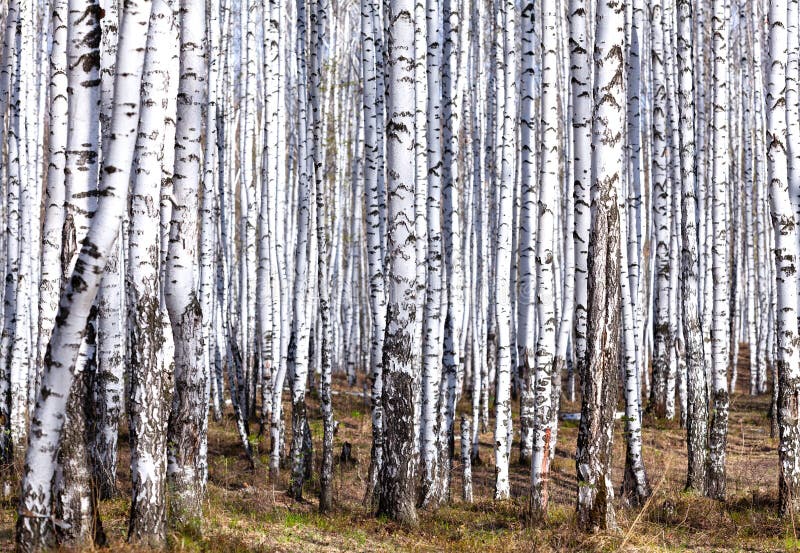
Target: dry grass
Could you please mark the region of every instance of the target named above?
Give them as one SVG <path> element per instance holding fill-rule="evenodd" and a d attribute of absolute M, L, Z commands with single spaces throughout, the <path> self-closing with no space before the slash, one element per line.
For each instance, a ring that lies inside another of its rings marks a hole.
<path fill-rule="evenodd" d="M 317 513 L 315 496 L 319 482 L 311 481 L 305 489 L 309 502 L 295 503 L 286 496 L 287 478 L 285 472 L 276 484 L 267 479 L 266 442 L 257 444 L 260 462 L 255 471 L 250 471 L 240 449 L 232 419 L 210 426 L 210 479 L 203 538 L 174 534 L 169 539 L 174 551 L 265 552 L 445 552 L 486 551 L 499 552 L 606 551 L 800 551 L 800 543 L 791 524 L 777 518 L 777 443 L 769 437 L 768 398 L 733 395 L 728 452 L 728 501 L 721 503 L 682 493 L 686 467 L 684 432 L 676 423 L 648 420 L 644 434 L 644 457 L 655 494 L 643 511 L 618 509 L 619 533 L 587 535 L 577 532 L 574 523 L 575 469 L 572 457 L 577 431 L 576 423 L 565 423 L 560 433 L 556 459 L 552 466 L 550 519 L 546 525 L 530 529 L 523 526 L 529 470 L 512 460 L 512 499 L 504 502 L 491 501 L 494 474 L 491 433 L 482 434 L 482 465 L 474 467 L 475 505 L 460 503 L 459 464 L 455 465 L 452 505 L 435 512 L 422 512 L 418 529 L 408 529 L 373 516 L 361 505 L 369 462 L 370 422 L 367 406 L 359 395 L 345 393 L 334 396 L 336 418 L 341 422 L 336 439 L 337 453 L 343 442 L 351 442 L 358 463 L 351 467 L 337 467 L 334 480 L 336 511 L 326 517 Z M 127 443 L 124 434 L 121 441 L 120 498 L 102 503 L 103 523 L 114 551 L 133 551 L 125 545 L 129 483 L 127 468 Z M 0 551 L 13 551 L 14 507 L 9 503 L 0 508 Z M 617 429 L 613 479 L 621 481 L 625 453 L 620 425 Z M 312 431 L 317 445 L 322 431 L 317 409 L 313 409 Z M 345 391 L 346 385 L 338 380 L 336 387 Z M 564 404 L 565 410 L 577 410 L 577 406 Z"/>

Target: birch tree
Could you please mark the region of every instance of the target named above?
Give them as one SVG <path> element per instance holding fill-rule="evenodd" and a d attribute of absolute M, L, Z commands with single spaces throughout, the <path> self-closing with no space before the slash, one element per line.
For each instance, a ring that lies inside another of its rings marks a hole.
<path fill-rule="evenodd" d="M 495 442 L 495 499 L 507 499 L 510 495 L 509 468 L 511 445 L 509 438 L 512 423 L 510 394 L 512 362 L 511 351 L 511 325 L 512 309 L 511 302 L 512 227 L 513 199 L 515 185 L 516 117 L 516 78 L 514 65 L 516 25 L 516 4 L 504 1 L 502 11 L 503 20 L 502 49 L 503 54 L 502 75 L 504 95 L 503 102 L 501 146 L 501 166 L 500 177 L 495 185 L 498 201 L 496 240 L 495 287 L 497 342 L 497 355 L 494 438 Z"/>
<path fill-rule="evenodd" d="M 369 371 L 371 382 L 372 416 L 372 442 L 370 471 L 367 495 L 371 499 L 381 469 L 383 457 L 383 409 L 382 405 L 383 385 L 383 343 L 385 336 L 386 312 L 386 294 L 385 290 L 383 232 L 385 228 L 385 189 L 383 183 L 383 146 L 380 139 L 383 122 L 382 105 L 378 102 L 384 93 L 379 87 L 376 38 L 380 28 L 375 25 L 378 7 L 374 0 L 361 0 L 362 71 L 364 122 L 364 178 L 366 222 L 366 231 L 371 329 Z"/>
<path fill-rule="evenodd" d="M 128 2 L 123 9 L 112 116 L 112 135 L 101 175 L 98 207 L 67 285 L 61 296 L 59 311 L 46 356 L 41 386 L 32 418 L 31 429 L 21 490 L 17 523 L 17 542 L 19 550 L 30 551 L 52 547 L 56 538 L 52 524 L 51 483 L 69 394 L 55 391 L 70 390 L 75 365 L 91 308 L 98 290 L 106 259 L 113 247 L 124 209 L 136 136 L 139 106 L 139 93 L 146 38 L 140 31 L 148 25 L 150 3 L 144 0 L 140 2 Z M 89 20 L 99 15 L 95 4 L 83 3 L 69 7 L 78 10 Z M 84 67 L 87 71 L 97 70 L 90 60 Z"/>
<path fill-rule="evenodd" d="M 546 1 L 542 7 L 542 117 L 539 140 L 542 145 L 542 166 L 540 171 L 536 260 L 536 300 L 538 325 L 535 358 L 535 405 L 533 430 L 532 481 L 531 506 L 533 518 L 545 518 L 548 500 L 547 482 L 549 477 L 550 449 L 554 446 L 551 427 L 553 403 L 552 392 L 556 342 L 557 322 L 554 290 L 555 282 L 554 268 L 556 253 L 554 245 L 554 233 L 559 202 L 558 191 L 561 185 L 559 162 L 562 154 L 558 129 L 560 118 L 558 103 L 557 74 L 558 60 L 557 1 Z"/>
<path fill-rule="evenodd" d="M 729 278 L 726 203 L 729 174 L 728 133 L 728 88 L 727 83 L 728 67 L 727 37 L 728 29 L 726 4 L 724 0 L 714 0 L 713 5 L 712 25 L 714 37 L 713 72 L 713 119 L 711 123 L 713 134 L 712 206 L 713 232 L 713 311 L 712 344 L 713 380 L 711 384 L 713 405 L 709 430 L 709 446 L 707 495 L 712 498 L 722 500 L 726 494 L 725 462 L 727 439 L 729 398 L 728 387 L 729 339 L 729 299 L 728 294 Z"/>
<path fill-rule="evenodd" d="M 296 39 L 298 104 L 297 108 L 298 144 L 298 212 L 295 260 L 295 277 L 292 302 L 293 306 L 292 332 L 294 341 L 293 354 L 292 411 L 291 478 L 290 494 L 296 499 L 301 499 L 305 472 L 305 451 L 303 439 L 307 422 L 305 396 L 308 375 L 310 327 L 308 303 L 310 294 L 309 290 L 312 277 L 313 247 L 314 238 L 312 229 L 314 182 L 313 146 L 309 145 L 308 83 L 305 47 L 306 40 L 305 15 L 305 0 L 297 0 L 297 32 Z"/>
<path fill-rule="evenodd" d="M 696 217 L 697 210 L 695 169 L 694 114 L 694 95 L 692 51 L 693 44 L 692 37 L 693 9 L 690 2 L 682 1 L 678 3 L 679 28 L 678 37 L 679 94 L 681 127 L 680 159 L 682 186 L 682 285 L 683 342 L 685 349 L 687 372 L 687 414 L 686 418 L 688 462 L 686 488 L 703 494 L 705 490 L 708 435 L 707 431 L 708 415 L 706 372 L 704 365 L 703 338 L 700 326 L 698 285 L 700 277 L 698 263 L 698 241 Z"/>
<path fill-rule="evenodd" d="M 591 221 L 590 205 L 591 169 L 591 143 L 592 89 L 590 53 L 592 49 L 589 32 L 589 13 L 586 0 L 570 0 L 569 7 L 570 41 L 570 76 L 572 107 L 572 122 L 573 142 L 572 146 L 575 220 L 575 286 L 574 345 L 577 364 L 577 374 L 583 375 L 586 358 L 586 341 L 588 277 L 588 256 L 589 232 Z"/>
<path fill-rule="evenodd" d="M 622 76 L 625 68 L 624 51 L 624 36 L 625 4 L 616 0 L 605 0 L 597 3 L 594 60 L 595 77 L 592 134 L 592 161 L 594 180 L 592 187 L 592 220 L 589 251 L 589 276 L 587 339 L 587 365 L 582 384 L 582 403 L 576 460 L 578 483 L 577 511 L 579 524 L 586 529 L 612 529 L 616 527 L 611 476 L 614 412 L 616 407 L 621 309 L 619 273 L 620 223 L 618 199 L 623 173 L 623 153 L 624 139 L 619 122 L 624 120 L 625 87 Z"/>
<path fill-rule="evenodd" d="M 180 59 L 171 217 L 164 293 L 174 340 L 174 393 L 168 421 L 168 456 L 167 473 L 170 485 L 170 522 L 177 527 L 195 524 L 200 520 L 207 476 L 207 427 L 209 379 L 203 368 L 202 317 L 194 271 L 197 259 L 198 201 L 202 163 L 202 107 L 205 101 L 206 56 L 205 7 L 189 0 L 180 0 Z"/>
<path fill-rule="evenodd" d="M 668 109 L 667 76 L 665 62 L 664 43 L 665 12 L 663 1 L 655 0 L 652 4 L 652 18 L 656 23 L 652 25 L 651 54 L 653 90 L 652 133 L 653 140 L 652 149 L 653 224 L 655 228 L 655 279 L 654 288 L 653 367 L 649 409 L 662 418 L 667 415 L 668 392 L 667 384 L 670 362 L 671 342 L 669 317 L 670 311 L 670 270 L 669 255 L 671 239 L 671 182 L 668 176 Z"/>
<path fill-rule="evenodd" d="M 445 460 L 438 457 L 442 444 L 438 441 L 443 433 L 439 423 L 440 405 L 443 399 L 442 361 L 442 325 L 441 316 L 443 297 L 441 198 L 442 153 L 440 148 L 441 138 L 441 76 L 440 10 L 438 1 L 430 0 L 426 4 L 427 48 L 427 88 L 428 96 L 427 123 L 427 162 L 426 167 L 427 203 L 426 207 L 427 229 L 427 262 L 423 336 L 422 381 L 420 474 L 422 479 L 419 504 L 423 507 L 443 502 L 446 493 L 437 465 Z"/>
<path fill-rule="evenodd" d="M 383 458 L 379 476 L 379 503 L 378 512 L 407 525 L 416 525 L 417 519 L 414 496 L 415 475 L 414 448 L 414 380 L 419 347 L 414 341 L 414 321 L 416 317 L 417 298 L 415 237 L 414 180 L 415 176 L 413 151 L 414 123 L 414 5 L 410 0 L 390 0 L 386 15 L 388 43 L 385 60 L 387 67 L 386 141 L 388 186 L 387 219 L 387 309 L 383 356 L 383 387 L 381 399 L 384 418 L 393 422 L 383 428 Z"/>
<path fill-rule="evenodd" d="M 21 434 L 19 426 L 13 422 L 14 416 L 18 410 L 14 405 L 14 401 L 19 395 L 18 384 L 12 373 L 11 360 L 11 344 L 16 308 L 14 300 L 15 296 L 18 267 L 19 215 L 19 199 L 20 189 L 17 147 L 16 139 L 9 136 L 6 160 L 3 169 L 3 176 L 8 182 L 6 206 L 6 239 L 5 280 L 3 298 L 3 329 L 0 335 L 0 409 L 0 417 L 3 425 L 0 434 L 0 462 L 4 478 L 10 473 L 13 462 L 15 438 L 19 438 Z M 16 110 L 14 77 L 18 63 L 16 58 L 19 47 L 19 30 L 20 6 L 18 2 L 10 2 L 7 9 L 3 41 L 3 59 L 0 68 L 0 94 L 2 94 L 0 109 L 0 133 L 5 131 L 5 117 L 7 109 L 13 118 Z M 15 135 L 13 122 L 8 126 Z"/>
<path fill-rule="evenodd" d="M 779 483 L 779 501 L 781 514 L 791 516 L 796 511 L 800 476 L 797 454 L 800 437 L 796 424 L 798 407 L 796 400 L 800 378 L 798 371 L 800 351 L 797 346 L 797 279 L 796 274 L 797 252 L 797 231 L 795 215 L 789 192 L 787 149 L 788 139 L 786 97 L 788 49 L 787 44 L 787 1 L 772 0 L 769 7 L 769 68 L 766 104 L 767 110 L 767 150 L 771 215 L 775 236 L 776 281 L 778 300 L 777 322 L 778 350 L 778 377 Z"/>
<path fill-rule="evenodd" d="M 171 381 L 162 332 L 164 327 L 165 309 L 160 276 L 160 204 L 163 149 L 172 146 L 165 144 L 164 121 L 170 88 L 169 39 L 175 26 L 172 6 L 163 0 L 156 0 L 152 8 L 141 91 L 142 103 L 134 161 L 135 171 L 131 189 L 128 263 L 126 276 L 128 303 L 137 308 L 129 311 L 127 323 L 130 371 L 128 406 L 131 452 L 132 496 L 129 527 L 129 542 L 162 548 L 166 542 L 166 514 L 167 428 Z"/>

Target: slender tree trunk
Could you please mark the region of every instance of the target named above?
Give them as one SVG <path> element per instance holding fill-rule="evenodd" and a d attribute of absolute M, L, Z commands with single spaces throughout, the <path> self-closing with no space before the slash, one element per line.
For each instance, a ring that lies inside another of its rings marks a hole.
<path fill-rule="evenodd" d="M 653 204 L 656 248 L 655 253 L 654 321 L 653 336 L 652 382 L 648 410 L 660 417 L 667 416 L 667 384 L 671 349 L 669 315 L 670 309 L 669 296 L 670 270 L 669 255 L 671 234 L 670 219 L 671 189 L 668 174 L 668 144 L 667 127 L 668 117 L 667 76 L 665 67 L 664 36 L 665 19 L 662 0 L 654 0 L 651 15 L 653 21 L 651 41 L 653 86 L 652 130 L 653 140 L 652 149 L 653 155 L 652 160 Z"/>
<path fill-rule="evenodd" d="M 698 241 L 696 217 L 697 209 L 695 168 L 693 55 L 692 26 L 693 8 L 691 2 L 682 0 L 678 4 L 679 27 L 678 38 L 679 94 L 681 139 L 680 156 L 682 187 L 682 302 L 683 338 L 687 372 L 687 410 L 686 419 L 687 441 L 687 476 L 686 489 L 701 493 L 705 493 L 708 432 L 708 418 L 707 387 L 702 334 L 698 309 L 699 290 Z"/>
<path fill-rule="evenodd" d="M 47 185 L 44 202 L 44 222 L 42 234 L 41 280 L 39 298 L 39 335 L 38 339 L 35 386 L 37 390 L 51 332 L 54 327 L 62 281 L 63 268 L 61 262 L 63 243 L 63 230 L 65 218 L 65 173 L 69 107 L 67 92 L 68 83 L 67 72 L 67 30 L 68 0 L 58 0 L 52 6 L 52 45 L 50 53 L 50 80 L 49 89 L 50 99 Z"/>
<path fill-rule="evenodd" d="M 726 476 L 725 467 L 728 421 L 729 395 L 728 389 L 729 339 L 729 276 L 726 204 L 729 181 L 728 106 L 729 99 L 727 83 L 728 71 L 727 54 L 727 12 L 725 0 L 714 0 L 712 23 L 714 37 L 713 90 L 713 114 L 712 129 L 714 134 L 712 183 L 713 241 L 713 269 L 712 384 L 712 396 L 713 406 L 709 431 L 709 446 L 707 496 L 723 501 L 726 494 Z"/>
<path fill-rule="evenodd" d="M 441 84 L 440 80 L 441 44 L 438 38 L 440 31 L 440 9 L 437 0 L 428 0 L 427 5 L 427 84 L 428 98 L 427 121 L 427 242 L 427 284 L 423 317 L 424 323 L 423 335 L 421 427 L 420 432 L 420 474 L 422 481 L 419 503 L 421 507 L 437 506 L 446 499 L 446 490 L 442 481 L 439 464 L 445 461 L 439 454 L 445 444 L 439 444 L 440 439 L 446 437 L 439 420 L 440 404 L 445 399 L 442 378 L 442 325 L 443 285 L 442 259 L 443 255 L 441 212 L 441 172 L 442 154 L 440 145 L 441 137 Z"/>
<path fill-rule="evenodd" d="M 0 424 L 0 463 L 4 480 L 12 474 L 15 438 L 21 436 L 19 425 L 15 423 L 18 409 L 14 404 L 20 393 L 11 362 L 11 350 L 16 321 L 16 286 L 19 268 L 19 207 L 20 187 L 18 141 L 14 123 L 18 118 L 18 88 L 15 78 L 17 72 L 20 35 L 18 21 L 21 16 L 19 2 L 13 0 L 8 6 L 3 44 L 3 58 L 0 67 L 0 134 L 5 132 L 6 106 L 10 106 L 9 113 L 10 117 L 9 130 L 4 139 L 8 142 L 7 157 L 2 176 L 7 183 L 5 209 L 5 274 L 3 300 L 3 323 L 0 338 Z"/>
<path fill-rule="evenodd" d="M 314 115 L 314 155 L 316 190 L 316 228 L 318 244 L 317 283 L 319 322 L 321 379 L 320 396 L 323 424 L 323 440 L 322 463 L 320 475 L 320 511 L 325 512 L 331 510 L 333 505 L 332 487 L 333 467 L 333 410 L 331 392 L 331 337 L 330 315 L 331 311 L 330 298 L 330 272 L 328 259 L 330 231 L 325 210 L 327 202 L 322 163 L 323 150 L 322 123 L 323 114 L 320 104 L 320 89 L 319 82 L 321 69 L 323 44 L 328 7 L 327 0 L 315 0 L 317 34 L 317 44 L 315 44 L 314 70 L 315 78 L 312 83 L 315 92 Z"/>
<path fill-rule="evenodd" d="M 364 185 L 366 196 L 366 231 L 371 327 L 369 370 L 371 382 L 372 416 L 372 448 L 366 499 L 369 503 L 375 503 L 378 497 L 376 485 L 383 461 L 383 408 L 382 404 L 383 386 L 383 347 L 386 319 L 386 300 L 384 268 L 385 194 L 383 187 L 383 145 L 381 140 L 383 120 L 382 101 L 383 90 L 378 86 L 378 74 L 382 69 L 376 65 L 379 46 L 376 39 L 380 31 L 375 25 L 378 10 L 375 0 L 361 0 L 362 70 L 364 122 Z"/>
<path fill-rule="evenodd" d="M 510 302 L 511 295 L 512 237 L 512 223 L 514 204 L 516 135 L 516 79 L 514 63 L 515 51 L 516 5 L 512 2 L 503 2 L 502 7 L 503 24 L 502 45 L 503 60 L 502 69 L 504 104 L 501 143 L 501 169 L 497 193 L 499 199 L 496 238 L 496 259 L 495 292 L 497 340 L 497 358 L 495 408 L 495 486 L 494 499 L 506 499 L 510 497 L 510 483 L 509 466 L 511 447 L 509 439 L 511 424 L 511 399 L 512 341 L 511 330 L 512 306 Z"/>
<path fill-rule="evenodd" d="M 550 450 L 553 446 L 551 425 L 553 404 L 552 400 L 557 326 L 554 270 L 557 252 L 554 236 L 559 203 L 561 140 L 558 130 L 561 121 L 557 86 L 558 78 L 558 23 L 557 2 L 549 0 L 542 5 L 543 44 L 542 50 L 542 114 L 539 141 L 542 145 L 542 163 L 539 176 L 538 222 L 536 256 L 536 300 L 538 325 L 535 358 L 535 370 L 532 472 L 531 503 L 531 514 L 534 519 L 543 519 L 547 515 Z"/>
<path fill-rule="evenodd" d="M 470 418 L 466 415 L 462 415 L 461 422 L 461 450 L 462 472 L 462 498 L 465 503 L 473 503 L 472 470 L 471 462 L 472 452 L 472 432 L 470 427 L 471 423 Z"/>
<path fill-rule="evenodd" d="M 202 315 L 194 273 L 197 261 L 198 207 L 202 162 L 202 109 L 206 96 L 206 58 L 205 5 L 187 0 L 180 0 L 180 66 L 175 143 L 175 159 L 173 179 L 172 209 L 166 271 L 165 294 L 175 344 L 175 387 L 168 425 L 168 463 L 167 470 L 170 486 L 170 523 L 177 528 L 200 525 L 207 477 L 207 425 L 209 386 L 209 376 L 204 370 L 202 340 Z"/>
<path fill-rule="evenodd" d="M 630 506 L 642 506 L 652 493 L 645 468 L 642 449 L 642 435 L 640 373 L 636 351 L 635 325 L 629 272 L 628 245 L 628 224 L 627 219 L 630 215 L 627 211 L 623 197 L 620 193 L 619 201 L 620 223 L 620 272 L 622 331 L 621 343 L 623 350 L 622 358 L 625 380 L 623 384 L 625 403 L 625 434 L 626 452 L 625 469 L 621 494 L 624 501 Z"/>
<path fill-rule="evenodd" d="M 309 134 L 306 53 L 305 0 L 297 0 L 297 19 L 296 50 L 298 70 L 297 79 L 298 107 L 297 111 L 298 139 L 298 184 L 299 188 L 297 233 L 295 257 L 295 277 L 293 295 L 293 308 L 292 331 L 294 342 L 292 366 L 294 372 L 291 385 L 292 406 L 291 483 L 289 493 L 295 499 L 301 499 L 306 463 L 303 436 L 307 422 L 305 396 L 309 363 L 309 344 L 311 327 L 308 306 L 311 287 L 314 237 L 312 229 L 314 181 L 313 149 L 309 146 Z"/>
<path fill-rule="evenodd" d="M 536 159 L 538 151 L 536 145 L 539 138 L 536 134 L 536 104 L 534 98 L 537 91 L 535 80 L 535 70 L 538 61 L 535 53 L 534 42 L 537 38 L 534 31 L 535 7 L 533 2 L 525 2 L 522 12 L 522 52 L 520 114 L 520 141 L 521 191 L 520 195 L 518 248 L 519 252 L 518 277 L 519 286 L 517 332 L 518 360 L 521 384 L 520 397 L 520 465 L 530 464 L 533 449 L 535 398 L 534 384 L 535 376 L 533 368 L 535 361 L 535 295 L 534 288 L 536 280 L 536 224 L 538 179 Z"/>
<path fill-rule="evenodd" d="M 587 0 L 570 0 L 569 7 L 570 41 L 570 77 L 572 100 L 572 112 L 573 142 L 572 146 L 573 166 L 575 224 L 574 235 L 575 242 L 574 339 L 575 372 L 582 379 L 586 363 L 586 340 L 588 289 L 588 256 L 589 234 L 591 222 L 590 204 L 591 170 L 591 131 L 592 97 L 591 58 L 592 44 L 589 33 L 589 13 L 587 7 Z"/>

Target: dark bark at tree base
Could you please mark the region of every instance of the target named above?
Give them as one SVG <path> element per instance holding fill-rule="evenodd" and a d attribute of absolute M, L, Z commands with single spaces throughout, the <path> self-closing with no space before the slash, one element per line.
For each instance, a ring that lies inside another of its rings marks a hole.
<path fill-rule="evenodd" d="M 130 321 L 129 342 L 131 375 L 128 407 L 132 468 L 142 458 L 148 467 L 140 474 L 132 470 L 132 495 L 128 532 L 128 543 L 159 549 L 166 545 L 166 425 L 164 420 L 169 411 L 172 374 L 165 374 L 158 354 L 163 346 L 161 308 L 157 295 L 152 295 L 147 299 L 137 297 L 139 306 L 134 321 Z M 148 468 L 153 470 L 148 474 Z"/>
<path fill-rule="evenodd" d="M 776 363 L 779 372 L 778 425 L 780 439 L 779 444 L 779 511 L 782 517 L 790 517 L 793 521 L 800 513 L 800 479 L 797 475 L 797 467 L 800 462 L 800 453 L 796 449 L 800 441 L 800 429 L 798 425 L 800 413 L 800 388 L 797 381 L 792 377 L 792 370 L 784 360 Z"/>
<path fill-rule="evenodd" d="M 314 471 L 314 453 L 312 436 L 308 419 L 306 419 L 303 431 L 303 447 L 304 469 L 304 474 L 305 480 L 309 480 L 313 477 Z"/>
<path fill-rule="evenodd" d="M 393 421 L 384 428 L 384 462 L 379 475 L 379 495 L 378 516 L 385 516 L 407 526 L 416 526 L 418 522 L 414 498 L 415 478 L 415 464 L 413 450 L 414 430 L 413 409 L 413 378 L 407 373 L 387 370 L 384 374 L 383 410 L 386 420 Z M 395 340 L 387 339 L 384 348 L 385 358 L 398 353 L 394 351 L 401 344 L 391 344 Z M 384 362 L 385 368 L 392 365 Z"/>
<path fill-rule="evenodd" d="M 59 544 L 70 548 L 101 546 L 106 542 L 98 509 L 99 495 L 93 475 L 92 458 L 90 454 L 90 418 L 93 408 L 90 387 L 97 370 L 96 359 L 97 336 L 96 332 L 97 310 L 96 305 L 91 308 L 83 347 L 86 351 L 86 357 L 77 361 L 84 364 L 74 378 L 67 405 L 67 422 L 63 428 L 58 460 L 59 472 L 57 472 L 55 501 L 56 533 Z"/>
<path fill-rule="evenodd" d="M 613 503 L 613 489 L 611 485 L 611 465 L 613 450 L 613 430 L 618 391 L 620 327 L 619 234 L 619 214 L 613 185 L 604 184 L 600 199 L 595 202 L 596 209 L 589 246 L 589 272 L 587 342 L 587 366 L 583 378 L 581 419 L 579 429 L 576 459 L 578 486 L 577 518 L 579 526 L 585 531 L 612 530 L 617 528 Z"/>
<path fill-rule="evenodd" d="M 729 396 L 727 390 L 717 390 L 714 395 L 713 408 L 709 430 L 709 448 L 706 497 L 724 502 L 726 495 L 726 476 L 725 463 L 727 439 Z"/>
<path fill-rule="evenodd" d="M 305 397 L 292 402 L 292 444 L 290 456 L 292 460 L 292 470 L 289 488 L 287 492 L 289 496 L 298 501 L 302 500 L 302 496 L 303 488 L 307 473 L 308 458 L 306 460 L 306 446 L 307 448 L 306 435 L 307 423 Z"/>
<path fill-rule="evenodd" d="M 206 394 L 206 376 L 197 366 L 197 360 L 202 358 L 202 335 L 200 304 L 194 296 L 191 302 L 179 320 L 172 322 L 175 345 L 175 390 L 168 425 L 168 465 L 169 519 L 171 527 L 182 530 L 200 530 L 202 523 L 202 506 L 205 493 L 206 470 L 205 457 L 208 406 Z"/>
<path fill-rule="evenodd" d="M 634 463 L 629 454 L 626 457 L 623 482 L 620 493 L 623 504 L 635 508 L 642 507 L 653 493 L 645 474 L 641 480 L 637 478 L 636 472 L 633 470 Z"/>

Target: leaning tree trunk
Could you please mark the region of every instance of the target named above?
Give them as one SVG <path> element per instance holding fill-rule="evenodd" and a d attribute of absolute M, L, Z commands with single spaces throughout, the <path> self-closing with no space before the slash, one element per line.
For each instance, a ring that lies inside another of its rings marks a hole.
<path fill-rule="evenodd" d="M 122 240 L 110 256 L 96 303 L 97 309 L 97 326 L 96 369 L 90 376 L 87 422 L 89 455 L 96 489 L 100 499 L 108 499 L 117 493 L 116 476 L 118 449 L 118 431 L 124 393 L 123 332 L 122 312 L 123 308 L 122 294 L 123 276 L 121 270 L 124 259 L 120 253 L 127 240 Z M 100 72 L 101 83 L 100 110 L 101 150 L 107 150 L 113 101 L 113 85 L 119 21 L 117 2 L 100 2 L 104 12 L 101 19 Z"/>
<path fill-rule="evenodd" d="M 100 283 L 107 258 L 115 243 L 126 203 L 130 171 L 136 137 L 140 100 L 139 96 L 146 38 L 150 5 L 148 0 L 126 2 L 123 12 L 117 59 L 117 69 L 109 146 L 101 176 L 98 207 L 74 269 L 61 298 L 59 312 L 46 357 L 41 386 L 32 418 L 30 436 L 21 490 L 17 526 L 17 540 L 19 551 L 31 551 L 52 548 L 55 538 L 51 505 L 51 485 L 69 393 L 54 392 L 70 389 L 75 365 L 88 320 Z M 99 13 L 90 11 L 88 16 L 96 17 Z"/>
<path fill-rule="evenodd" d="M 595 72 L 592 164 L 595 169 L 592 191 L 592 223 L 590 236 L 587 344 L 587 365 L 582 386 L 582 404 L 576 460 L 578 483 L 577 513 L 579 525 L 587 530 L 616 528 L 611 477 L 614 417 L 616 407 L 620 335 L 620 218 L 618 201 L 624 170 L 624 137 L 617 122 L 624 120 L 625 93 L 624 82 L 620 77 L 624 71 L 624 2 L 617 0 L 601 0 L 597 6 L 596 43 L 594 52 Z"/>
<path fill-rule="evenodd" d="M 73 271 L 77 257 L 77 245 L 84 240 L 95 212 L 98 181 L 99 132 L 100 64 L 82 64 L 78 61 L 100 55 L 99 44 L 88 38 L 100 33 L 100 19 L 96 12 L 100 6 L 80 6 L 72 2 L 69 7 L 68 30 L 68 91 L 70 115 L 65 168 L 65 198 L 66 220 L 63 231 L 62 265 L 66 272 Z M 92 464 L 88 452 L 89 424 L 87 408 L 92 406 L 87 386 L 96 370 L 97 309 L 92 307 L 74 371 L 60 444 L 54 487 L 56 516 L 64 523 L 56 528 L 59 542 L 72 547 L 88 546 L 93 540 L 97 505 L 92 483 Z M 14 297 L 7 295 L 6 304 Z"/>

